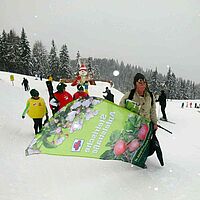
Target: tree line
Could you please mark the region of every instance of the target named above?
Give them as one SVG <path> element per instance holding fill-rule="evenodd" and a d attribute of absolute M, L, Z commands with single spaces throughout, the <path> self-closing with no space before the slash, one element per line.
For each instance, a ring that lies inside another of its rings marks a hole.
<path fill-rule="evenodd" d="M 36 41 L 33 45 L 32 50 L 26 34 L 23 27 L 19 37 L 14 30 L 10 30 L 7 34 L 4 29 L 0 37 L 0 70 L 3 71 L 18 73 L 28 75 L 42 74 L 43 78 L 51 74 L 54 78 L 54 80 L 59 80 L 60 78 L 73 79 L 78 71 L 79 68 L 78 61 L 80 57 L 80 53 L 78 52 L 75 60 L 70 60 L 67 44 L 63 44 L 59 52 L 57 50 L 54 40 L 52 40 L 49 53 L 41 41 Z M 121 61 L 119 64 L 118 60 L 103 58 L 94 58 L 90 57 L 83 60 L 95 80 L 100 80 L 111 81 L 114 83 L 114 87 L 123 93 L 129 90 L 133 87 L 133 78 L 135 74 L 139 72 L 144 74 L 148 81 L 149 88 L 152 92 L 157 93 L 164 89 L 170 99 L 200 99 L 200 84 L 195 84 L 194 81 L 181 79 L 175 76 L 170 67 L 166 75 L 159 73 L 156 68 L 155 70 L 149 69 L 145 70 L 141 67 L 137 65 L 125 64 Z M 119 76 L 114 76 L 113 71 L 119 71 Z"/>

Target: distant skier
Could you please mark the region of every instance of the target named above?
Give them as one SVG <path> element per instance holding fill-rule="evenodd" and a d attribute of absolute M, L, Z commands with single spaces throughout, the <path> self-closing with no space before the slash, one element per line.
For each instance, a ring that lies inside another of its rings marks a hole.
<path fill-rule="evenodd" d="M 25 92 L 26 91 L 30 90 L 29 89 L 29 84 L 27 79 L 25 78 L 23 78 L 22 85 L 23 86 L 24 85 Z"/>
<path fill-rule="evenodd" d="M 166 95 L 164 91 L 165 90 L 161 90 L 161 93 L 157 101 L 157 103 L 158 101 L 161 107 L 161 111 L 163 116 L 162 118 L 159 118 L 164 121 L 167 121 L 166 112 L 165 114 L 166 102 Z"/>
<path fill-rule="evenodd" d="M 34 126 L 35 134 L 37 134 L 41 132 L 42 126 L 42 121 L 44 116 L 46 115 L 46 120 L 44 121 L 48 121 L 48 113 L 44 99 L 41 97 L 39 97 L 39 93 L 36 89 L 32 89 L 30 92 L 31 98 L 28 99 L 26 105 L 26 107 L 22 115 L 22 117 L 24 120 L 26 113 L 28 114 L 30 118 L 32 118 L 34 122 Z"/>
<path fill-rule="evenodd" d="M 110 92 L 112 91 L 107 88 L 109 87 L 106 87 L 106 91 L 107 95 L 105 96 L 104 94 L 103 96 L 105 99 L 110 101 L 114 103 L 114 95 Z M 103 93 L 105 93 L 104 91 Z"/>
<path fill-rule="evenodd" d="M 52 83 L 53 79 L 52 75 L 50 75 L 47 77 L 48 81 L 51 81 Z"/>
<path fill-rule="evenodd" d="M 41 72 L 40 75 L 40 80 L 42 81 L 43 74 Z"/>
<path fill-rule="evenodd" d="M 84 89 L 83 86 L 79 84 L 78 86 L 77 84 L 77 90 L 78 90 L 75 94 L 74 92 L 73 99 L 75 100 L 81 98 L 88 98 L 89 96 L 85 91 L 84 93 Z"/>
<path fill-rule="evenodd" d="M 108 81 L 110 82 L 110 87 L 114 87 L 114 82 L 113 84 L 112 80 Z"/>
<path fill-rule="evenodd" d="M 12 73 L 10 76 L 10 80 L 12 84 L 13 87 L 14 85 L 14 75 Z"/>

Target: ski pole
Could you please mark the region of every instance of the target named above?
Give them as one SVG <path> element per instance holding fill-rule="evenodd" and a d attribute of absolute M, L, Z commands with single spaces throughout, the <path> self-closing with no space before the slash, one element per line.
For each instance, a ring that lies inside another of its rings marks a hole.
<path fill-rule="evenodd" d="M 166 131 L 166 132 L 170 132 L 168 133 L 172 134 L 172 132 L 163 127 L 159 125 L 157 125 L 158 127 Z"/>

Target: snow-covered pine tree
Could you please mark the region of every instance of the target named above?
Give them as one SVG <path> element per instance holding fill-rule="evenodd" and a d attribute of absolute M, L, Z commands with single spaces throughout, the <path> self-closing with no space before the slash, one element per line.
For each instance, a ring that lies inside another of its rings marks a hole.
<path fill-rule="evenodd" d="M 4 29 L 0 38 L 0 70 L 6 71 L 10 71 L 9 68 L 8 63 L 7 65 L 8 61 L 8 46 L 7 35 Z"/>
<path fill-rule="evenodd" d="M 192 86 L 191 91 L 192 99 L 196 99 L 197 93 L 197 87 L 195 86 L 195 82 L 192 82 Z"/>
<path fill-rule="evenodd" d="M 192 99 L 193 97 L 193 88 L 192 81 L 188 80 L 186 82 L 186 86 L 185 90 L 186 88 L 186 93 L 188 97 L 188 99 Z"/>
<path fill-rule="evenodd" d="M 124 62 L 121 62 L 119 66 L 119 74 L 120 74 L 117 78 L 117 80 L 114 80 L 114 82 L 115 86 L 119 85 L 119 88 L 123 91 L 127 91 L 131 89 L 132 85 L 130 87 L 130 79 L 129 81 L 131 74 L 131 67 L 132 66 L 128 65 L 125 66 Z"/>
<path fill-rule="evenodd" d="M 20 53 L 19 49 L 20 39 L 17 35 L 14 30 L 10 30 L 10 31 L 7 35 L 7 45 L 8 43 L 7 48 L 8 46 L 7 50 L 7 54 L 8 62 L 7 62 L 9 69 L 9 71 L 19 73 L 21 73 L 19 66 L 20 68 Z"/>
<path fill-rule="evenodd" d="M 200 99 L 200 84 L 196 84 L 195 87 L 195 99 Z"/>
<path fill-rule="evenodd" d="M 21 73 L 25 74 L 29 74 L 29 68 L 31 64 L 31 51 L 30 47 L 29 42 L 27 39 L 26 32 L 25 34 L 24 28 L 22 28 L 20 41 L 19 45 L 20 59 L 19 57 L 20 61 L 20 66 L 18 66 L 18 67 L 21 72 Z"/>
<path fill-rule="evenodd" d="M 100 79 L 100 73 L 98 67 L 98 65 L 93 65 L 93 58 L 91 57 L 88 58 L 87 68 L 89 75 L 91 79 L 96 80 Z"/>
<path fill-rule="evenodd" d="M 76 65 L 74 67 L 74 71 L 73 72 L 74 74 L 78 73 L 79 69 L 81 65 L 81 56 L 79 50 L 76 55 Z"/>
<path fill-rule="evenodd" d="M 41 41 L 36 41 L 33 46 L 32 53 L 32 64 L 33 64 L 30 70 L 31 75 L 35 75 L 36 74 L 40 75 L 41 74 L 45 77 L 47 77 L 49 73 L 48 58 L 47 50 L 45 48 Z"/>
<path fill-rule="evenodd" d="M 124 78 L 120 75 L 122 75 L 121 72 L 120 64 L 118 60 L 116 60 L 115 67 L 114 71 L 118 71 L 119 75 L 116 76 L 117 73 L 116 72 L 112 72 L 110 80 L 111 81 L 113 82 L 115 88 L 119 88 L 124 84 L 122 82 L 124 81 L 119 79 L 121 78 L 119 77 Z"/>
<path fill-rule="evenodd" d="M 168 73 L 167 73 L 165 85 L 166 85 L 167 93 L 167 98 L 172 99 L 172 88 L 174 87 L 173 83 L 172 76 L 171 68 L 169 67 Z"/>
<path fill-rule="evenodd" d="M 171 90 L 170 91 L 171 99 L 177 99 L 177 94 L 178 96 L 177 91 L 178 93 L 177 89 L 176 85 L 177 85 L 176 77 L 174 73 L 172 71 L 171 78 Z"/>
<path fill-rule="evenodd" d="M 56 48 L 54 41 L 55 40 L 52 40 L 52 44 L 50 52 L 48 59 L 49 69 L 50 69 L 49 72 L 50 74 L 48 75 L 52 75 L 55 80 L 59 80 L 60 76 L 59 78 L 59 70 L 60 72 L 59 65 L 59 59 L 57 55 Z"/>
<path fill-rule="evenodd" d="M 158 75 L 157 66 L 155 70 L 156 71 L 153 71 L 151 76 L 148 82 L 149 83 L 149 87 L 151 92 L 156 93 L 158 94 L 160 91 L 160 84 L 158 80 Z"/>
<path fill-rule="evenodd" d="M 70 64 L 70 61 L 68 49 L 66 44 L 64 44 L 61 48 L 60 55 L 59 53 L 60 63 L 60 67 L 61 71 L 59 75 L 62 77 L 60 78 L 64 78 L 69 79 L 73 78 L 73 68 Z"/>
<path fill-rule="evenodd" d="M 186 91 L 186 81 L 181 79 L 180 92 L 180 99 L 188 99 L 188 97 Z"/>

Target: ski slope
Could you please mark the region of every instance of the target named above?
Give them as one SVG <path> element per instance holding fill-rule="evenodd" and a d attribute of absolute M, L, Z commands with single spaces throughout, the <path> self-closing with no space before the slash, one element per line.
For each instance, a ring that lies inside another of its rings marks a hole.
<path fill-rule="evenodd" d="M 161 167 L 155 155 L 149 157 L 146 163 L 148 168 L 142 169 L 120 161 L 107 161 L 85 158 L 42 155 L 25 156 L 24 151 L 34 137 L 33 124 L 32 120 L 28 116 L 24 119 L 20 118 L 27 100 L 30 97 L 29 92 L 25 92 L 21 84 L 23 77 L 25 77 L 29 80 L 30 88 L 35 88 L 40 92 L 40 96 L 44 98 L 48 107 L 48 94 L 44 79 L 41 81 L 29 76 L 14 74 L 15 78 L 14 87 L 10 81 L 10 73 L 0 72 L 0 91 L 1 95 L 0 102 L 0 134 L 1 138 L 0 145 L 0 200 L 103 200 L 120 200 L 124 199 L 143 200 L 199 200 L 200 178 L 200 146 L 199 142 L 200 138 L 199 130 L 200 114 L 196 108 L 181 108 L 182 101 L 168 101 L 166 110 L 168 118 L 176 124 L 159 121 L 160 125 L 172 131 L 172 135 L 159 128 L 157 132 L 164 156 L 165 166 Z M 109 84 L 98 81 L 96 86 L 89 86 L 89 95 L 102 97 L 102 93 Z M 123 94 L 112 87 L 111 91 L 115 96 L 115 103 L 118 104 Z M 72 87 L 68 84 L 67 90 L 72 94 L 76 91 L 76 87 Z M 157 112 L 159 117 L 161 117 L 160 107 L 157 104 Z M 200 104 L 200 100 L 191 102 Z M 56 82 L 52 82 L 56 86 Z"/>

